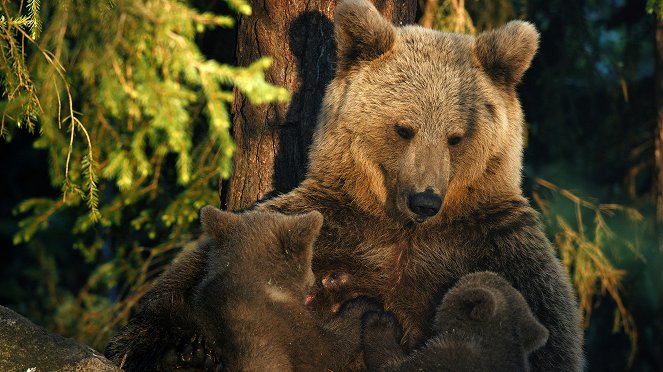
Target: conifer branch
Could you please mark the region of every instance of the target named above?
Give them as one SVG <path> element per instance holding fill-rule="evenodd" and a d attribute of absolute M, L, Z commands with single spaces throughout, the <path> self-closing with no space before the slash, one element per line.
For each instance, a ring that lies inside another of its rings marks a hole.
<path fill-rule="evenodd" d="M 62 187 L 62 196 L 57 199 L 22 203 L 19 213 L 26 213 L 15 237 L 17 242 L 30 241 L 39 230 L 46 229 L 50 218 L 72 221 L 71 233 L 75 247 L 87 261 L 99 264 L 85 287 L 61 311 L 70 319 L 76 319 L 75 334 L 81 341 L 94 342 L 106 339 L 114 324 L 124 321 L 141 295 L 140 288 L 147 286 L 168 259 L 166 253 L 180 248 L 196 229 L 197 209 L 206 204 L 217 204 L 217 176 L 229 177 L 234 146 L 230 132 L 229 106 L 235 86 L 254 104 L 289 99 L 289 92 L 266 82 L 265 72 L 271 61 L 262 58 L 247 68 L 222 65 L 205 57 L 196 42 L 201 32 L 213 27 L 231 27 L 235 17 L 202 12 L 178 0 L 92 2 L 81 5 L 70 0 L 55 2 L 27 1 L 23 13 L 11 14 L 4 5 L 0 21 L 0 37 L 9 46 L 0 52 L 0 72 L 7 105 L 3 106 L 0 135 L 8 125 L 36 125 L 41 133 L 34 145 L 47 151 L 52 185 Z M 111 304 L 97 292 L 100 286 L 122 283 L 118 303 Z M 115 256 L 111 261 L 102 261 L 96 254 L 110 238 Z M 244 15 L 250 14 L 250 8 L 245 0 L 232 0 L 228 3 Z M 100 236 L 95 226 L 102 226 L 106 236 Z"/>

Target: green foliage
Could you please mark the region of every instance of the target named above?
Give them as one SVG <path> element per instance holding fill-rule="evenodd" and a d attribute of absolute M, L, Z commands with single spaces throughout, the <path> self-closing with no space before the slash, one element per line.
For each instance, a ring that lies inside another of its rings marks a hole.
<path fill-rule="evenodd" d="M 444 31 L 474 34 L 480 31 L 490 30 L 498 27 L 513 19 L 524 18 L 526 14 L 527 0 L 516 1 L 508 0 L 485 1 L 475 0 L 436 0 L 433 20 L 433 28 Z"/>
<path fill-rule="evenodd" d="M 513 19 L 522 18 L 526 15 L 525 7 L 527 0 L 516 1 L 506 0 L 489 1 L 469 0 L 466 5 L 469 13 L 474 23 L 475 27 L 479 30 L 490 30 L 500 26 Z"/>
<path fill-rule="evenodd" d="M 176 0 L 119 0 L 90 2 L 78 0 L 50 2 L 28 1 L 25 7 L 2 0 L 1 38 L 5 46 L 0 53 L 5 63 L 0 63 L 2 79 L 2 133 L 8 140 L 20 127 L 40 132 L 33 145 L 47 153 L 52 186 L 62 190 L 62 197 L 54 199 L 32 199 L 21 202 L 14 211 L 22 216 L 14 244 L 30 242 L 53 221 L 68 224 L 73 234 L 73 245 L 95 268 L 85 287 L 76 295 L 59 302 L 55 328 L 98 346 L 102 345 L 114 325 L 126 319 L 131 308 L 169 256 L 164 254 L 189 241 L 195 234 L 198 209 L 207 204 L 218 204 L 217 181 L 230 175 L 234 144 L 229 132 L 230 124 L 228 105 L 233 99 L 232 86 L 254 104 L 288 100 L 289 92 L 265 82 L 264 71 L 270 67 L 271 60 L 263 57 L 247 67 L 228 66 L 206 58 L 195 42 L 202 32 L 214 27 L 232 27 L 235 21 L 233 17 L 200 11 L 185 2 Z M 252 10 L 244 0 L 226 0 L 229 7 L 247 16 Z M 117 285 L 119 302 L 109 301 L 106 292 Z M 98 252 L 103 249 L 114 250 L 105 260 L 100 259 Z"/>
<path fill-rule="evenodd" d="M 473 21 L 465 6 L 465 2 L 462 0 L 437 0 L 435 4 L 433 19 L 433 28 L 441 31 L 467 33 L 474 34 L 476 31 Z"/>
<path fill-rule="evenodd" d="M 638 332 L 633 315 L 626 307 L 621 293 L 623 289 L 621 283 L 626 273 L 613 265 L 606 252 L 609 246 L 621 245 L 637 256 L 642 257 L 636 246 L 631 243 L 637 242 L 637 236 L 632 236 L 630 241 L 616 235 L 606 221 L 606 216 L 611 216 L 616 212 L 624 213 L 631 223 L 642 222 L 643 215 L 635 209 L 615 204 L 595 204 L 579 197 L 568 190 L 559 187 L 543 179 L 535 179 L 536 187 L 532 194 L 533 199 L 544 215 L 548 226 L 552 233 L 562 261 L 574 283 L 579 299 L 581 312 L 585 329 L 589 326 L 592 311 L 600 298 L 607 295 L 613 300 L 616 306 L 613 328 L 615 332 L 622 329 L 629 338 L 631 349 L 627 366 L 632 366 L 637 350 Z M 542 189 L 551 193 L 547 198 L 543 196 Z M 589 223 L 587 217 L 592 217 Z"/>
<path fill-rule="evenodd" d="M 663 0 L 647 0 L 646 6 L 646 10 L 648 14 L 654 14 L 659 20 L 663 20 Z"/>
<path fill-rule="evenodd" d="M 39 103 L 24 56 L 23 45 L 18 43 L 17 37 L 31 41 L 38 37 L 41 31 L 40 9 L 39 0 L 32 0 L 28 2 L 27 15 L 21 14 L 21 9 L 16 9 L 16 4 L 2 0 L 2 12 L 0 16 L 0 36 L 5 46 L 2 50 L 2 63 L 0 63 L 0 85 L 2 89 L 2 96 L 7 97 L 7 101 L 0 101 L 0 106 L 3 112 L 0 127 L 0 137 L 8 137 L 7 119 L 15 121 L 17 127 L 27 127 L 30 131 L 34 131 L 34 122 L 39 112 Z M 17 116 L 11 117 L 12 111 Z"/>

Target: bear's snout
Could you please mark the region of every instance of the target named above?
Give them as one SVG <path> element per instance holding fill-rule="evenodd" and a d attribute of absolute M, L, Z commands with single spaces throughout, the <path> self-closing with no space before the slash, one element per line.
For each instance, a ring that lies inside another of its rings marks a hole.
<path fill-rule="evenodd" d="M 408 207 L 417 217 L 417 222 L 422 222 L 428 218 L 436 215 L 440 210 L 442 203 L 442 198 L 438 195 L 428 189 L 427 191 L 409 195 L 408 200 Z"/>

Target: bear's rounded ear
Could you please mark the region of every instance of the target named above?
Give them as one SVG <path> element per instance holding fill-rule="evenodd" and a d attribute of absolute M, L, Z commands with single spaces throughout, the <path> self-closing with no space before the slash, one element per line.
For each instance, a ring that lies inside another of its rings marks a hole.
<path fill-rule="evenodd" d="M 519 335 L 521 344 L 527 352 L 532 352 L 544 346 L 548 339 L 549 331 L 530 314 L 527 314 L 526 318 L 520 322 L 519 322 L 517 331 Z"/>
<path fill-rule="evenodd" d="M 465 316 L 470 319 L 480 321 L 490 320 L 496 313 L 497 302 L 493 293 L 488 288 L 475 287 L 473 288 L 468 288 L 457 294 L 460 304 L 461 310 Z"/>
<path fill-rule="evenodd" d="M 334 19 L 335 33 L 337 48 L 337 73 L 342 73 L 362 62 L 372 61 L 390 50 L 396 41 L 396 32 L 393 25 L 381 15 L 369 0 L 345 0 L 336 6 Z"/>
<path fill-rule="evenodd" d="M 298 215 L 287 216 L 283 224 L 280 232 L 280 236 L 283 250 L 286 254 L 293 253 L 299 253 L 303 252 L 308 253 L 312 253 L 312 247 L 320 232 L 323 222 L 322 214 L 316 211 L 312 211 L 307 213 Z"/>
<path fill-rule="evenodd" d="M 511 21 L 504 26 L 494 30 L 480 34 L 475 41 L 474 54 L 486 73 L 498 84 L 511 88 L 519 83 L 524 73 L 528 68 L 538 48 L 539 34 L 534 25 L 523 21 Z"/>
<path fill-rule="evenodd" d="M 201 208 L 200 215 L 201 223 L 205 232 L 211 237 L 217 239 L 221 239 L 228 235 L 230 231 L 231 231 L 237 227 L 241 221 L 241 218 L 237 215 L 233 213 L 223 211 L 215 207 L 209 205 Z"/>

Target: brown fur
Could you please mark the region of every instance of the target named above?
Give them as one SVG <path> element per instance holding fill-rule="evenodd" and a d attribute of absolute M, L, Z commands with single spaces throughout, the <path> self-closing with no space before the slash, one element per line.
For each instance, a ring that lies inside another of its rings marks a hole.
<path fill-rule="evenodd" d="M 250 212 L 236 215 L 207 206 L 201 212 L 201 221 L 207 236 L 195 247 L 185 252 L 159 279 L 145 297 L 138 312 L 124 329 L 114 336 L 106 351 L 107 357 L 128 371 L 207 371 L 219 369 L 245 371 L 300 371 L 337 370 L 348 363 L 359 350 L 361 318 L 365 312 L 379 310 L 379 306 L 364 298 L 347 303 L 337 316 L 321 322 L 304 304 L 315 281 L 311 266 L 313 244 L 322 226 L 322 216 L 317 212 L 288 216 L 272 212 Z"/>
<path fill-rule="evenodd" d="M 350 303 L 335 317 L 321 325 L 305 305 L 305 301 L 315 280 L 311 269 L 312 247 L 322 225 L 322 217 L 317 211 L 298 216 L 287 216 L 274 213 L 250 212 L 240 215 L 224 212 L 212 207 L 205 207 L 201 214 L 202 224 L 215 243 L 215 248 L 210 250 L 207 275 L 201 284 L 194 302 L 195 312 L 207 339 L 214 340 L 215 345 L 223 345 L 220 353 L 227 369 L 233 371 L 310 371 L 337 370 L 347 364 L 359 349 L 361 317 L 366 311 L 379 308 L 362 299 Z"/>
<path fill-rule="evenodd" d="M 112 338 L 105 351 L 105 356 L 126 371 L 168 371 L 176 369 L 181 371 L 204 370 L 205 363 L 213 365 L 219 364 L 214 352 L 213 345 L 201 338 L 191 303 L 195 290 L 205 274 L 207 251 L 211 246 L 209 240 L 202 240 L 197 244 L 187 248 L 161 276 L 140 303 L 138 311 L 129 321 L 130 322 Z"/>
<path fill-rule="evenodd" d="M 435 335 L 420 348 L 407 355 L 402 350 L 398 343 L 399 339 L 399 329 L 393 317 L 387 313 L 371 312 L 364 317 L 363 343 L 364 357 L 368 369 L 372 371 L 440 371 L 469 372 L 481 371 L 508 372 L 529 371 L 528 355 L 545 344 L 549 332 L 535 319 L 522 295 L 500 276 L 490 272 L 480 272 L 464 276 L 444 297 L 437 309 L 433 329 Z"/>
<path fill-rule="evenodd" d="M 319 282 L 343 272 L 344 285 L 319 295 L 315 305 L 322 312 L 335 308 L 335 304 L 364 293 L 383 301 L 405 328 L 402 342 L 409 351 L 432 335 L 432 321 L 438 299 L 460 278 L 468 273 L 487 270 L 497 272 L 522 293 L 536 316 L 551 334 L 548 344 L 531 355 L 533 370 L 579 371 L 582 367 L 582 336 L 577 305 L 566 273 L 544 233 L 537 212 L 530 207 L 521 190 L 523 114 L 514 87 L 530 63 L 537 48 L 538 34 L 532 24 L 516 21 L 477 37 L 429 30 L 415 26 L 393 27 L 365 0 L 350 0 L 338 4 L 335 21 L 339 58 L 336 76 L 328 88 L 310 154 L 307 178 L 294 190 L 258 206 L 290 214 L 319 210 L 326 220 L 316 245 L 313 267 Z M 423 222 L 408 207 L 408 195 L 430 190 L 444 199 L 441 211 Z M 410 140 L 398 135 L 398 127 L 405 127 L 414 134 Z M 458 144 L 448 144 L 453 136 L 462 139 Z"/>

